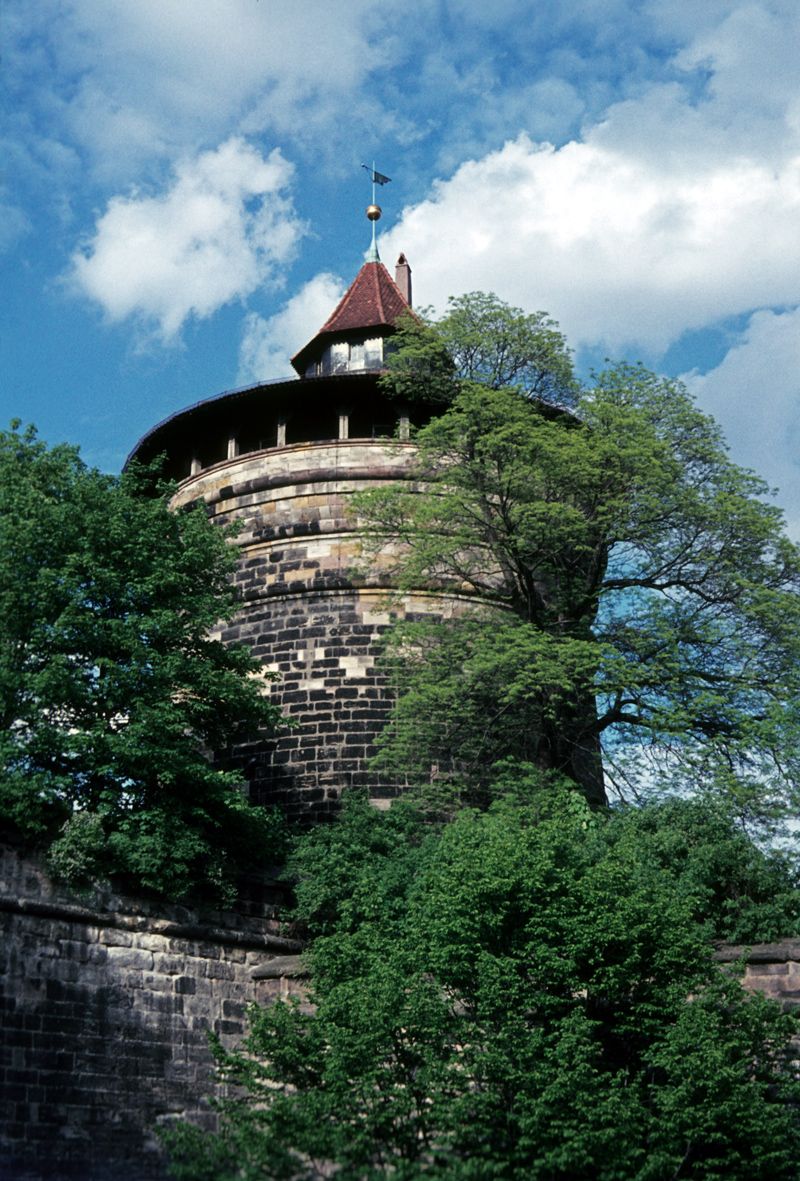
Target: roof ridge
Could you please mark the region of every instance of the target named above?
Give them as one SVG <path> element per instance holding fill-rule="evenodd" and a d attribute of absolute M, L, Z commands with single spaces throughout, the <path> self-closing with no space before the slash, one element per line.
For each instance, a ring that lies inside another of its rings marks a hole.
<path fill-rule="evenodd" d="M 376 269 L 373 274 L 373 278 L 376 286 L 376 298 L 381 317 L 385 320 L 385 311 L 382 298 L 381 279 L 380 271 Z M 384 273 L 388 276 L 385 266 L 381 264 Z"/>

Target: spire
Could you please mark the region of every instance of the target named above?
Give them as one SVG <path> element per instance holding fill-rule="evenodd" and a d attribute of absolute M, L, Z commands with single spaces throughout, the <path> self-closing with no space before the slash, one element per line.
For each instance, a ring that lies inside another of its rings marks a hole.
<path fill-rule="evenodd" d="M 376 171 L 373 160 L 373 165 L 371 170 L 363 163 L 362 167 L 371 172 L 373 195 L 372 204 L 366 209 L 366 216 L 372 223 L 372 238 L 371 245 L 366 257 L 366 263 L 376 263 L 380 262 L 376 241 L 376 222 L 381 217 L 382 211 L 376 202 L 376 184 L 382 185 L 389 183 L 391 179 Z"/>
<path fill-rule="evenodd" d="M 382 213 L 378 206 L 371 206 L 367 212 L 367 216 L 372 220 L 372 239 L 370 248 L 366 256 L 366 263 L 380 263 L 380 259 L 376 243 L 376 227 L 375 223 Z M 374 208 L 377 212 L 374 214 L 370 213 Z"/>
<path fill-rule="evenodd" d="M 375 225 L 382 212 L 376 201 L 376 185 L 384 185 L 392 179 L 376 171 L 373 163 L 372 169 L 362 165 L 372 175 L 373 201 L 366 211 L 366 216 L 372 223 L 372 241 L 364 265 L 332 314 L 316 335 L 290 361 L 299 376 L 325 376 L 347 372 L 380 371 L 383 366 L 385 340 L 393 334 L 398 317 L 411 309 L 411 270 L 402 254 L 399 258 L 395 282 L 391 279 L 378 254 Z"/>

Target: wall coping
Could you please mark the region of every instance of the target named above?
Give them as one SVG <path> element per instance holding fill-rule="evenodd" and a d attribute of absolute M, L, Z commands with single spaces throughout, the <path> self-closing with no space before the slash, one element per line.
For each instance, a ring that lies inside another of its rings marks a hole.
<path fill-rule="evenodd" d="M 790 938 L 773 943 L 731 944 L 714 942 L 714 958 L 717 962 L 728 963 L 744 960 L 746 964 L 765 963 L 779 963 L 800 962 L 800 938 Z"/>
<path fill-rule="evenodd" d="M 41 902 L 31 899 L 0 897 L 0 912 L 28 915 L 146 934 L 157 934 L 166 937 L 204 941 L 240 947 L 299 952 L 306 946 L 302 942 L 278 936 L 266 930 L 239 930 L 203 923 L 182 923 L 167 919 L 158 919 L 143 914 L 135 915 L 113 912 L 106 912 L 58 902 Z M 248 924 L 260 921 L 251 919 Z"/>

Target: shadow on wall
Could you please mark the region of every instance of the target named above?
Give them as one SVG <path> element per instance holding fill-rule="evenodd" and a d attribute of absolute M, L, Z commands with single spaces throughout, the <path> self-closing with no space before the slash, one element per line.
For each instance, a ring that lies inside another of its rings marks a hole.
<path fill-rule="evenodd" d="M 126 1181 L 157 1181 L 166 1175 L 154 1127 L 177 1114 L 213 1127 L 207 1099 L 216 1092 L 206 1030 L 215 1030 L 229 1047 L 240 1040 L 247 1005 L 302 991 L 301 982 L 282 973 L 255 978 L 267 963 L 288 962 L 296 973 L 299 944 L 279 937 L 278 908 L 286 900 L 286 886 L 265 879 L 260 898 L 242 901 L 235 911 L 201 913 L 179 907 L 155 907 L 139 900 L 97 892 L 87 900 L 53 886 L 37 860 L 21 858 L 11 847 L 0 847 L 0 951 L 2 1088 L 0 1095 L 0 1175 L 6 1181 L 118 1181 L 122 1170 Z"/>

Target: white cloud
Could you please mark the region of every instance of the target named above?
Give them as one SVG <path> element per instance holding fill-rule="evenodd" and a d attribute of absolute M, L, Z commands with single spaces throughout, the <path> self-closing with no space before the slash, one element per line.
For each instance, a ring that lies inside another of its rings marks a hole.
<path fill-rule="evenodd" d="M 288 261 L 304 229 L 285 194 L 294 171 L 277 150 L 265 159 L 241 139 L 235 138 L 178 166 L 174 183 L 166 193 L 155 196 L 114 197 L 97 223 L 94 235 L 85 248 L 73 254 L 70 280 L 74 289 L 100 304 L 109 322 L 136 317 L 165 343 L 174 339 L 189 316 L 204 319 L 229 302 L 246 297 L 263 283 L 280 283 L 279 267 Z"/>
<path fill-rule="evenodd" d="M 534 144 L 524 135 L 481 160 L 464 163 L 451 180 L 437 185 L 430 199 L 406 210 L 397 225 L 380 239 L 381 253 L 389 256 L 403 249 L 418 272 L 421 299 L 442 308 L 448 295 L 479 288 L 496 290 L 501 297 L 526 307 L 546 308 L 560 321 L 573 344 L 618 349 L 633 345 L 658 355 L 686 331 L 759 306 L 794 304 L 800 300 L 800 154 L 777 172 L 761 162 L 739 158 L 707 160 L 704 166 L 666 167 L 619 148 L 607 148 L 594 134 L 558 149 Z"/>
<path fill-rule="evenodd" d="M 268 128 L 304 135 L 310 123 L 318 128 L 337 123 L 345 103 L 352 113 L 355 95 L 365 78 L 384 61 L 377 36 L 383 17 L 368 0 L 305 0 L 302 5 L 285 5 L 276 0 L 122 0 L 52 0 L 44 7 L 27 0 L 6 0 L 6 63 L 14 80 L 34 78 L 30 107 L 47 126 L 79 146 L 97 177 L 110 183 L 136 174 L 160 158 L 171 160 L 190 144 L 215 143 L 236 131 L 245 134 Z"/>
<path fill-rule="evenodd" d="M 676 59 L 679 65 L 690 69 L 707 63 L 715 72 L 709 88 L 717 110 L 732 128 L 742 122 L 742 112 L 747 110 L 747 121 L 752 130 L 758 127 L 759 136 L 766 132 L 768 144 L 788 114 L 788 123 L 798 130 L 797 118 L 800 113 L 800 96 L 797 83 L 800 58 L 800 11 L 795 0 L 770 0 L 766 3 L 732 4 L 724 19 L 708 27 L 686 46 Z"/>
<path fill-rule="evenodd" d="M 343 295 L 345 286 L 340 279 L 330 274 L 324 273 L 316 276 L 299 290 L 277 314 L 265 319 L 253 312 L 247 316 L 239 354 L 239 384 L 295 375 L 289 360 L 325 323 Z"/>
<path fill-rule="evenodd" d="M 49 0 L 47 5 L 4 0 L 5 64 L 10 93 L 23 90 L 30 138 L 60 138 L 81 152 L 84 179 L 116 186 L 152 173 L 187 149 L 218 143 L 232 134 L 284 136 L 330 168 L 349 169 L 361 154 L 358 141 L 381 145 L 388 155 L 410 142 L 433 144 L 425 174 L 436 150 L 453 165 L 523 129 L 538 137 L 564 137 L 584 111 L 602 111 L 619 86 L 660 73 L 665 55 L 638 0 L 508 0 L 490 6 L 476 0 L 452 0 L 446 5 L 431 5 L 429 0 L 306 0 L 299 6 L 264 0 Z"/>
<path fill-rule="evenodd" d="M 800 538 L 800 140 L 800 9 L 794 0 L 697 6 L 677 0 L 648 5 L 675 37 L 688 41 L 673 60 L 677 72 L 668 79 L 642 85 L 636 95 L 609 107 L 601 123 L 587 126 L 580 138 L 556 148 L 521 134 L 498 150 L 462 163 L 450 178 L 436 183 L 428 199 L 407 209 L 379 244 L 385 258 L 403 249 L 414 267 L 418 298 L 443 310 L 448 295 L 483 288 L 525 308 L 547 308 L 561 323 L 572 345 L 642 357 L 654 366 L 685 332 L 719 324 L 727 317 L 749 315 L 748 329 L 711 373 L 689 375 L 689 384 L 727 432 L 735 459 L 778 487 L 794 534 Z"/>
<path fill-rule="evenodd" d="M 773 487 L 779 490 L 778 503 L 787 508 L 790 533 L 800 541 L 800 307 L 780 314 L 765 310 L 754 314 L 741 338 L 717 367 L 703 375 L 692 373 L 683 376 L 703 409 L 712 414 L 724 428 L 734 461 L 752 468 Z"/>
<path fill-rule="evenodd" d="M 683 332 L 762 307 L 800 303 L 800 9 L 794 0 L 773 0 L 768 4 L 716 4 L 713 23 L 697 20 L 697 31 L 675 58 L 676 79 L 643 85 L 636 96 L 610 106 L 601 122 L 559 148 L 534 142 L 525 132 L 485 157 L 464 161 L 449 180 L 435 183 L 430 198 L 405 210 L 397 225 L 380 239 L 385 255 L 404 249 L 416 269 L 421 299 L 443 308 L 447 295 L 477 288 L 493 289 L 516 304 L 547 308 L 562 324 L 574 345 L 641 350 L 650 358 L 659 357 Z M 696 19 L 681 1 L 659 6 L 674 31 Z M 705 86 L 694 94 L 688 72 L 701 67 L 710 72 Z"/>

